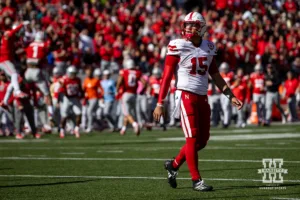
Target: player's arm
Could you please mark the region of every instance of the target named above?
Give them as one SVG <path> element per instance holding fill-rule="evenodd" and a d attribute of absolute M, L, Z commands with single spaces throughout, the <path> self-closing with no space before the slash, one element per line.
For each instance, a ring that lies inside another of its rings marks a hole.
<path fill-rule="evenodd" d="M 13 29 L 7 32 L 5 32 L 4 36 L 7 38 L 9 38 L 15 35 L 23 26 L 23 24 L 18 25 L 15 29 Z"/>
<path fill-rule="evenodd" d="M 169 55 L 166 56 L 164 72 L 163 74 L 161 86 L 158 98 L 158 102 L 156 107 L 153 113 L 154 120 L 159 121 L 161 116 L 163 115 L 163 102 L 168 92 L 170 85 L 171 81 L 177 66 L 179 62 L 180 58 L 179 56 Z"/>
<path fill-rule="evenodd" d="M 124 80 L 123 75 L 120 74 L 117 80 L 116 91 L 119 91 L 121 85 L 123 81 Z"/>
<path fill-rule="evenodd" d="M 232 104 L 234 105 L 239 109 L 241 109 L 243 105 L 243 103 L 236 98 L 232 92 L 230 88 L 220 74 L 217 68 L 215 61 L 215 59 L 213 59 L 211 64 L 210 66 L 209 73 L 212 78 L 217 86 L 227 98 L 229 98 Z"/>

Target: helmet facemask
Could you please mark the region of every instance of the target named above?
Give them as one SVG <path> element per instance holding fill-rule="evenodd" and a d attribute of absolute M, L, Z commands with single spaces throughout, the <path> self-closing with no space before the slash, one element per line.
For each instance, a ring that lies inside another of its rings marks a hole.
<path fill-rule="evenodd" d="M 195 36 L 199 37 L 203 37 L 203 35 L 206 30 L 206 28 L 205 24 L 198 21 L 194 22 L 195 21 L 185 21 L 183 24 L 183 29 L 182 33 L 184 37 L 185 38 L 189 40 L 193 37 Z M 204 30 L 205 28 L 205 31 Z"/>

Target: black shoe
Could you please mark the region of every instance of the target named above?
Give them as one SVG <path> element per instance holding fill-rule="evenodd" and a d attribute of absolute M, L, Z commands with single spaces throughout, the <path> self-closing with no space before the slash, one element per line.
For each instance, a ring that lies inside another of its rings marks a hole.
<path fill-rule="evenodd" d="M 166 171 L 167 169 L 168 175 L 168 182 L 172 188 L 176 188 L 177 186 L 176 177 L 178 174 L 177 170 L 174 169 L 172 164 L 174 160 L 167 160 L 167 162 L 166 160 L 164 164 Z"/>
<path fill-rule="evenodd" d="M 222 128 L 225 129 L 227 129 L 229 126 L 229 124 L 223 124 Z"/>
<path fill-rule="evenodd" d="M 205 184 L 203 180 L 196 180 L 198 181 L 193 181 L 193 189 L 196 191 L 201 191 L 203 192 L 208 191 L 212 191 L 213 189 L 213 187 Z"/>

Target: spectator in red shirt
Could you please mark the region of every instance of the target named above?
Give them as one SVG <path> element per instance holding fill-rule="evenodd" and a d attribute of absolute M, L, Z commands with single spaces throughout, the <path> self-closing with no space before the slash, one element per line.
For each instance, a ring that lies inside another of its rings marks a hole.
<path fill-rule="evenodd" d="M 289 115 L 290 121 L 295 122 L 293 121 L 298 121 L 297 111 L 296 102 L 296 94 L 300 92 L 299 89 L 299 81 L 298 79 L 294 77 L 293 73 L 290 70 L 287 74 L 287 79 L 284 83 L 285 89 L 285 97 L 287 98 L 288 104 Z"/>
<path fill-rule="evenodd" d="M 101 58 L 101 64 L 100 62 L 101 71 L 103 71 L 107 69 L 109 69 L 111 60 L 113 55 L 113 51 L 112 47 L 110 43 L 106 42 L 100 49 L 99 54 Z"/>

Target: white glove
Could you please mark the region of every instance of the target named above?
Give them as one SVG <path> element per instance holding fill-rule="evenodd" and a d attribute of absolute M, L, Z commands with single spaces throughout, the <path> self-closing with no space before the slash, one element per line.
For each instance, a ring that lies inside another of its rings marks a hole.
<path fill-rule="evenodd" d="M 27 21 L 23 21 L 23 25 L 26 26 L 30 24 L 30 21 L 26 20 Z"/>

